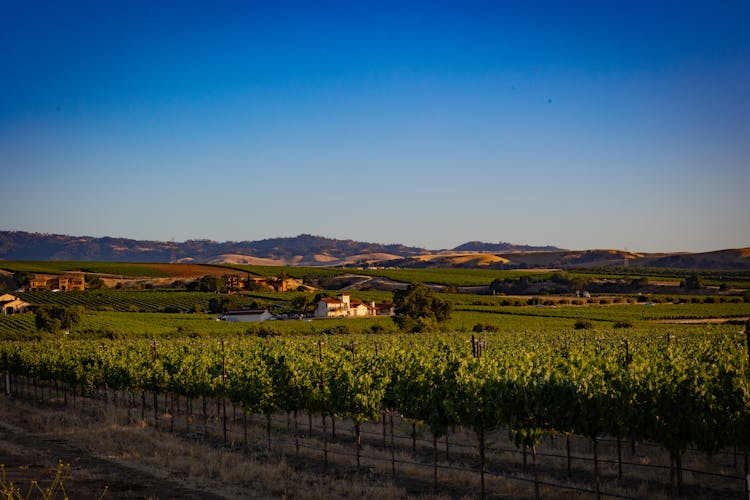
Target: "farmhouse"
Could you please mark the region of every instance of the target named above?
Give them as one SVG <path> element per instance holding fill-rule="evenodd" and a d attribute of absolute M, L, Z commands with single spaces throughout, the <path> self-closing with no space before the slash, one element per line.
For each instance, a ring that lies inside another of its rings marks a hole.
<path fill-rule="evenodd" d="M 320 318 L 357 317 L 361 317 L 393 314 L 393 304 L 389 303 L 366 303 L 355 299 L 351 299 L 349 294 L 343 293 L 336 298 L 322 298 L 318 303 L 314 315 L 315 317 Z"/>
<path fill-rule="evenodd" d="M 67 273 L 63 275 L 51 275 L 37 274 L 29 279 L 28 291 L 56 290 L 61 291 L 85 291 L 85 278 L 83 273 Z"/>
<path fill-rule="evenodd" d="M 225 312 L 220 318 L 221 320 L 231 322 L 259 322 L 271 320 L 276 318 L 266 309 L 241 309 Z"/>
<path fill-rule="evenodd" d="M 3 315 L 10 315 L 24 313 L 28 312 L 31 306 L 32 305 L 10 294 L 0 295 L 0 307 Z"/>
<path fill-rule="evenodd" d="M 323 318 L 352 317 L 376 316 L 376 310 L 372 306 L 355 299 L 353 301 L 348 294 L 344 293 L 335 298 L 322 298 L 318 303 L 314 315 L 316 317 Z"/>

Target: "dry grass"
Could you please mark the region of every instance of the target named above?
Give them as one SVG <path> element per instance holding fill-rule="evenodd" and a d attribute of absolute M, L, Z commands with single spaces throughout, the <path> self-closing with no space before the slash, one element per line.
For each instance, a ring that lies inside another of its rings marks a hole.
<path fill-rule="evenodd" d="M 190 490 L 227 498 L 270 498 L 287 497 L 304 499 L 347 498 L 364 495 L 369 498 L 406 498 L 405 491 L 386 481 L 354 476 L 338 478 L 331 478 L 293 467 L 282 458 L 266 460 L 241 456 L 236 452 L 174 437 L 142 424 L 127 426 L 113 425 L 109 419 L 101 421 L 83 412 L 68 411 L 51 408 L 40 409 L 27 403 L 2 397 L 0 408 L 4 438 L 0 438 L 1 455 L 24 457 L 24 462 L 31 462 L 47 468 L 57 463 L 58 457 L 46 454 L 47 445 L 23 445 L 8 441 L 7 437 L 24 434 L 39 442 L 52 440 L 74 448 L 79 452 L 128 469 L 150 480 L 168 480 Z M 101 487 L 112 482 L 105 472 L 75 469 L 75 481 L 98 479 Z M 118 495 L 116 491 L 111 491 L 106 498 Z M 111 467 L 111 472 L 116 472 L 119 468 Z M 72 491 L 73 498 L 80 498 Z"/>
<path fill-rule="evenodd" d="M 508 259 L 494 254 L 486 253 L 442 253 L 438 254 L 422 255 L 414 258 L 425 262 L 442 263 L 448 266 L 474 266 L 481 267 L 499 263 L 506 263 L 510 262 Z"/>

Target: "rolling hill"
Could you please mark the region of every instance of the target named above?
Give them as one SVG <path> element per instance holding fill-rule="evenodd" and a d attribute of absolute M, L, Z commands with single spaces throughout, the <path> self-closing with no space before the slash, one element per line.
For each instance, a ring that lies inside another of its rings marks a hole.
<path fill-rule="evenodd" d="M 750 269 L 750 248 L 730 249 L 701 253 L 668 253 L 650 254 L 608 249 L 580 250 L 565 250 L 550 246 L 539 247 L 506 243 L 486 243 L 474 241 L 460 245 L 451 250 L 430 250 L 398 244 L 385 244 L 343 240 L 303 234 L 298 236 L 236 242 L 219 242 L 208 240 L 189 240 L 182 242 L 148 241 L 123 238 L 58 235 L 17 231 L 0 231 L 0 259 L 9 260 L 131 262 L 182 262 L 186 263 L 280 265 L 333 267 L 368 267 L 436 268 L 443 267 L 491 269 L 516 268 L 558 268 L 612 266 L 654 267 L 717 270 Z"/>

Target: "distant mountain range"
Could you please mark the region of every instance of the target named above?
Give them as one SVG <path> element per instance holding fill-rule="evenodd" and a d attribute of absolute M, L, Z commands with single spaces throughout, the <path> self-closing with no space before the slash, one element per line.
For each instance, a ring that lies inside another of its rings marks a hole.
<path fill-rule="evenodd" d="M 190 240 L 182 242 L 148 241 L 120 238 L 58 235 L 17 231 L 0 231 L 0 260 L 61 260 L 78 261 L 223 263 L 269 265 L 341 266 L 453 267 L 474 268 L 554 267 L 630 265 L 637 266 L 712 269 L 750 269 L 750 248 L 725 250 L 703 253 L 676 253 L 646 254 L 612 250 L 569 251 L 552 246 L 534 246 L 503 243 L 468 242 L 449 250 L 433 250 L 396 244 L 384 244 L 342 240 L 304 234 L 300 236 L 237 242 L 217 242 L 209 240 Z"/>
<path fill-rule="evenodd" d="M 147 241 L 122 238 L 78 236 L 10 231 L 0 231 L 0 258 L 8 260 L 45 260 L 153 262 L 187 261 L 201 263 L 210 263 L 240 261 L 293 265 L 322 265 L 360 255 L 379 254 L 383 256 L 403 257 L 428 253 L 428 250 L 397 244 L 364 243 L 351 240 L 340 240 L 304 234 L 294 237 L 265 239 L 257 241 L 227 242 L 217 242 L 209 240 L 188 240 L 184 242 Z"/>

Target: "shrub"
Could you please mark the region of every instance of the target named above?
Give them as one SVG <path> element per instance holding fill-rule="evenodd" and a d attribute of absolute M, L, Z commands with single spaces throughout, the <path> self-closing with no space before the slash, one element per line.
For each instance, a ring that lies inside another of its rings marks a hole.
<path fill-rule="evenodd" d="M 489 332 L 498 332 L 500 329 L 498 325 L 491 324 L 487 323 L 478 323 L 473 326 L 472 331 L 476 333 Z"/>
<path fill-rule="evenodd" d="M 350 335 L 354 333 L 350 326 L 346 324 L 338 325 L 331 328 L 324 330 L 322 333 L 326 335 Z"/>
<path fill-rule="evenodd" d="M 263 338 L 282 336 L 282 331 L 276 327 L 269 324 L 263 323 L 253 324 L 246 330 L 246 334 L 251 335 L 257 336 Z"/>
<path fill-rule="evenodd" d="M 387 330 L 383 325 L 379 324 L 374 324 L 369 328 L 369 332 L 372 334 L 378 334 L 385 333 L 388 331 Z"/>
<path fill-rule="evenodd" d="M 204 336 L 204 335 L 191 328 L 189 328 L 185 327 L 181 325 L 177 327 L 177 330 L 178 334 L 189 337 L 190 338 L 200 338 Z"/>
<path fill-rule="evenodd" d="M 704 287 L 703 280 L 701 275 L 697 273 L 693 273 L 692 275 L 686 278 L 684 283 L 684 287 L 688 289 L 700 289 Z"/>
<path fill-rule="evenodd" d="M 633 326 L 632 322 L 628 320 L 623 320 L 619 321 L 614 324 L 614 328 L 632 328 Z"/>
<path fill-rule="evenodd" d="M 574 328 L 577 329 L 591 329 L 593 326 L 592 322 L 588 320 L 578 319 L 574 324 Z"/>

